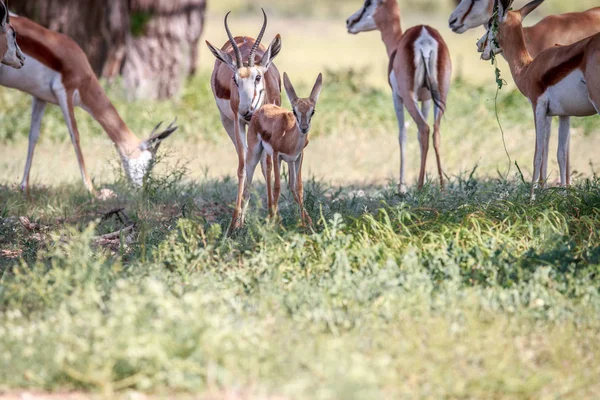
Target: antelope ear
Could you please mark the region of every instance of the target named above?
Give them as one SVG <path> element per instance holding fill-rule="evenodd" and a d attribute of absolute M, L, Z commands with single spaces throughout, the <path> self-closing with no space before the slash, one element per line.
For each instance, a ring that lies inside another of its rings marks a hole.
<path fill-rule="evenodd" d="M 150 136 L 146 141 L 142 142 L 140 147 L 144 150 L 148 150 L 155 154 L 163 140 L 167 138 L 179 128 L 175 124 L 176 118 L 164 131 L 157 132 L 162 124 L 162 121 L 155 127 Z"/>
<path fill-rule="evenodd" d="M 282 42 L 281 37 L 278 33 L 270 44 L 263 56 L 259 64 L 266 69 L 268 69 L 275 58 L 279 53 L 282 46 Z"/>
<path fill-rule="evenodd" d="M 298 97 L 294 88 L 286 72 L 284 72 L 284 86 L 289 100 L 292 105 L 298 100 Z"/>
<path fill-rule="evenodd" d="M 206 43 L 209 49 L 212 53 L 217 59 L 225 64 L 231 69 L 235 72 L 237 69 L 237 67 L 230 54 L 220 49 L 214 47 L 210 42 L 206 41 Z"/>
<path fill-rule="evenodd" d="M 544 0 L 534 0 L 523 7 L 519 10 L 522 19 L 523 19 L 527 16 L 544 2 Z"/>
<path fill-rule="evenodd" d="M 8 17 L 9 19 L 9 13 L 7 8 L 2 0 L 0 0 L 0 31 L 4 31 L 4 25 L 9 22 Z"/>
<path fill-rule="evenodd" d="M 322 88 L 322 75 L 320 72 L 313 88 L 311 92 L 310 99 L 314 101 L 315 103 L 318 101 Z"/>

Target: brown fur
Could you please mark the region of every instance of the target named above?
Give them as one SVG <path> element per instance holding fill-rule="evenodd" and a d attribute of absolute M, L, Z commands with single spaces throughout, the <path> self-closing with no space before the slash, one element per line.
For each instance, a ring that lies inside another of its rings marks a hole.
<path fill-rule="evenodd" d="M 142 141 L 131 132 L 114 107 L 99 83 L 83 50 L 71 39 L 67 36 L 47 29 L 36 23 L 24 17 L 11 17 L 11 21 L 18 33 L 18 44 L 27 56 L 36 60 L 47 67 L 61 74 L 62 83 L 67 93 L 68 101 L 68 112 L 74 132 L 75 140 L 75 147 L 79 164 L 82 170 L 87 187 L 92 190 L 92 184 L 85 168 L 85 164 L 79 143 L 79 133 L 74 113 L 73 94 L 77 89 L 82 102 L 116 145 L 121 155 L 130 158 L 137 158 L 140 153 L 140 145 Z"/>
<path fill-rule="evenodd" d="M 600 50 L 600 33 L 570 45 L 551 47 L 543 51 L 534 59 L 528 51 L 522 26 L 523 16 L 540 4 L 532 2 L 519 11 L 508 11 L 504 20 L 500 22 L 496 39 L 508 62 L 515 82 L 520 91 L 529 99 L 533 106 L 534 118 L 536 125 L 536 141 L 533 172 L 534 184 L 531 189 L 531 195 L 534 199 L 535 182 L 540 179 L 542 183 L 546 179 L 543 166 L 546 162 L 550 124 L 550 116 L 556 114 L 563 117 L 591 115 L 592 107 L 584 106 L 572 108 L 567 115 L 564 108 L 557 107 L 556 110 L 563 110 L 561 115 L 556 111 L 550 115 L 552 101 L 552 97 L 548 98 L 542 97 L 546 94 L 553 95 L 548 92 L 549 88 L 559 83 L 570 74 L 578 69 L 582 72 L 589 97 L 596 107 L 600 106 L 600 66 L 597 55 Z M 559 162 L 561 172 L 561 183 L 569 185 L 569 169 L 568 140 L 567 136 L 567 144 L 559 145 L 559 154 L 566 154 L 566 165 L 562 164 L 559 156 Z M 540 114 L 540 109 L 548 108 L 545 115 Z M 503 6 L 508 8 L 509 3 Z M 563 105 L 566 99 L 562 98 Z"/>
<path fill-rule="evenodd" d="M 322 75 L 319 75 L 309 98 L 298 98 L 289 78 L 284 76 L 285 85 L 294 113 L 272 104 L 265 104 L 253 115 L 248 130 L 248 179 L 243 190 L 246 204 L 249 197 L 249 189 L 256 164 L 263 157 L 264 147 L 270 146 L 273 153 L 273 162 L 275 174 L 275 180 L 273 194 L 271 188 L 271 175 L 269 169 L 266 174 L 268 207 L 272 216 L 277 214 L 277 206 L 280 193 L 280 157 L 296 161 L 287 161 L 290 173 L 290 187 L 293 195 L 300 208 L 300 215 L 303 224 L 312 224 L 310 217 L 303 206 L 302 165 L 304 154 L 304 150 L 308 144 L 308 131 L 310 124 L 322 86 Z M 234 220 L 237 215 L 234 211 Z"/>
<path fill-rule="evenodd" d="M 413 99 L 420 101 L 429 101 L 432 97 L 432 92 L 424 86 L 424 82 L 415 82 L 415 44 L 423 28 L 438 44 L 437 65 L 435 69 L 427 71 L 437 80 L 437 87 L 441 109 L 434 124 L 434 144 L 441 186 L 445 185 L 441 166 L 439 129 L 450 84 L 452 67 L 448 47 L 439 32 L 430 26 L 422 25 L 411 27 L 403 33 L 400 21 L 400 11 L 396 0 L 384 0 L 378 7 L 373 16 L 376 24 L 382 35 L 382 39 L 386 46 L 387 52 L 390 59 L 388 75 L 393 70 L 398 85 L 399 95 L 403 102 L 405 108 L 416 123 L 419 130 L 421 147 L 421 165 L 418 183 L 419 189 L 424 183 L 426 158 L 430 131 L 429 125 L 422 117 Z M 400 182 L 401 190 L 403 182 Z"/>
<path fill-rule="evenodd" d="M 531 56 L 535 58 L 543 51 L 554 46 L 557 43 L 564 45 L 569 45 L 593 35 L 600 31 L 600 6 L 583 12 L 578 12 L 547 16 L 535 25 L 523 28 L 526 46 Z"/>
<path fill-rule="evenodd" d="M 526 49 L 521 16 L 517 11 L 510 11 L 505 22 L 499 26 L 497 39 L 509 63 L 514 80 L 521 92 L 535 103 L 540 96 L 550 87 L 559 82 L 577 68 L 585 71 L 584 62 L 586 53 L 597 50 L 591 44 L 598 35 L 592 36 L 570 45 L 550 47 L 542 52 L 534 59 Z"/>

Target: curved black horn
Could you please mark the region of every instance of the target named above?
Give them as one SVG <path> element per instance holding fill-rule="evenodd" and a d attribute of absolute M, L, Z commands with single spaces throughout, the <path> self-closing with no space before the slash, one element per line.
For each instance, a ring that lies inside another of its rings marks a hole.
<path fill-rule="evenodd" d="M 237 69 L 242 68 L 243 64 L 242 63 L 242 57 L 241 52 L 235 41 L 233 36 L 228 26 L 228 17 L 231 12 L 231 11 L 226 14 L 224 21 L 226 31 L 230 42 L 233 48 L 235 53 L 236 63 Z"/>
<path fill-rule="evenodd" d="M 267 25 L 267 17 L 265 12 L 263 8 L 261 8 L 263 15 L 264 20 L 263 25 L 259 34 L 253 46 L 250 51 L 248 63 L 249 67 L 253 67 L 255 63 L 255 54 L 261 42 L 265 32 Z"/>

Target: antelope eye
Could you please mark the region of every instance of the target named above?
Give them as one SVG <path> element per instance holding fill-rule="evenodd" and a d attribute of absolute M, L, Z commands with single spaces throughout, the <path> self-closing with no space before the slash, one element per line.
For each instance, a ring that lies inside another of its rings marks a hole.
<path fill-rule="evenodd" d="M 311 117 L 315 115 L 316 111 L 316 109 L 314 109 L 311 114 Z"/>
<path fill-rule="evenodd" d="M 297 119 L 297 113 L 295 109 L 293 110 L 293 114 Z"/>
<path fill-rule="evenodd" d="M 262 77 L 261 75 L 257 75 L 255 79 L 256 83 L 260 83 L 260 82 L 262 78 Z"/>

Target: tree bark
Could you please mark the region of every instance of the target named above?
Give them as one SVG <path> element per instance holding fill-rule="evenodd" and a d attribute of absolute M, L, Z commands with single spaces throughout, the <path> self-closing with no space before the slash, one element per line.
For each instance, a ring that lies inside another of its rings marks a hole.
<path fill-rule="evenodd" d="M 170 98 L 178 93 L 185 78 L 195 73 L 198 60 L 198 44 L 203 31 L 206 0 L 12 0 L 9 5 L 12 11 L 32 19 L 46 27 L 67 34 L 79 44 L 87 55 L 96 74 L 111 79 L 121 74 L 127 91 L 133 98 L 160 99 Z"/>
<path fill-rule="evenodd" d="M 143 33 L 136 35 L 134 31 L 127 39 L 125 46 L 124 56 L 120 71 L 128 88 L 135 88 L 134 97 L 160 99 L 169 98 L 175 95 L 180 91 L 184 78 L 195 73 L 198 60 L 198 46 L 203 29 L 206 0 L 129 0 L 129 9 L 132 16 L 139 19 L 149 18 L 143 27 Z"/>

